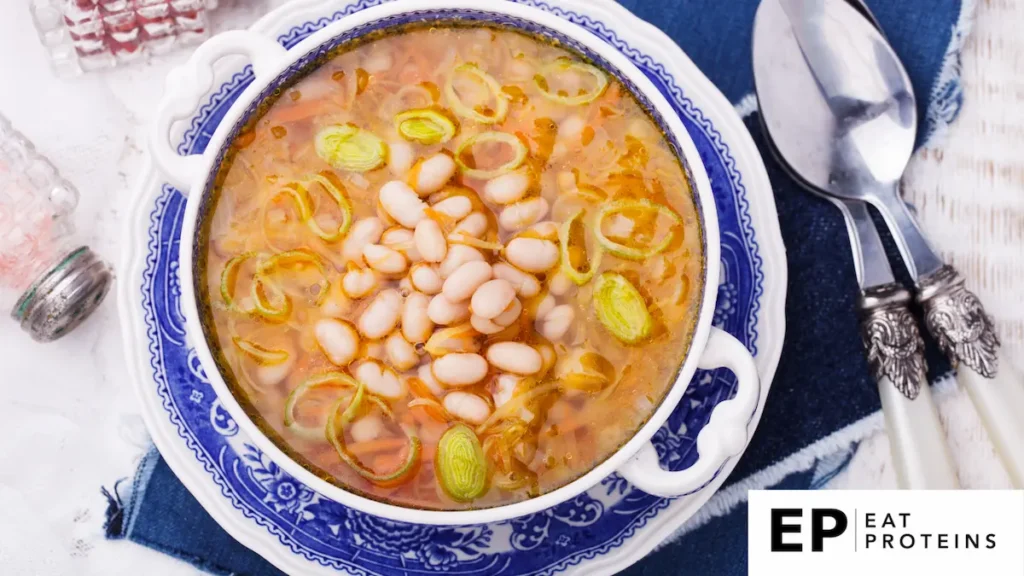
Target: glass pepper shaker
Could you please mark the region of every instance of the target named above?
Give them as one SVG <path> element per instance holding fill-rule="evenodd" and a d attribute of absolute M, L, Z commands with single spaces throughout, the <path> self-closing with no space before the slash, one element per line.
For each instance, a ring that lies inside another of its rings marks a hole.
<path fill-rule="evenodd" d="M 76 242 L 71 215 L 78 202 L 78 193 L 72 184 L 62 178 L 53 165 L 36 151 L 32 144 L 12 127 L 9 121 L 0 114 L 0 309 L 8 309 L 13 319 L 36 340 L 43 342 L 55 340 L 76 327 L 98 307 L 111 287 L 113 277 L 110 267 L 89 248 Z"/>

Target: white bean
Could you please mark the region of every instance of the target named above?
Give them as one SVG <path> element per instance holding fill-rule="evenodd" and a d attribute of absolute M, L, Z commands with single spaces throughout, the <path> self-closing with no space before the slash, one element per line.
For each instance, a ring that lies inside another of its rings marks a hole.
<path fill-rule="evenodd" d="M 382 341 L 369 341 L 364 343 L 364 349 L 361 355 L 367 359 L 374 359 L 382 362 L 386 361 L 387 357 L 386 349 Z"/>
<path fill-rule="evenodd" d="M 447 256 L 441 263 L 439 267 L 439 274 L 442 279 L 446 279 L 454 272 L 465 263 L 473 261 L 485 261 L 483 254 L 475 248 L 460 244 L 454 244 L 449 247 Z"/>
<path fill-rule="evenodd" d="M 557 264 L 559 257 L 558 248 L 554 242 L 532 238 L 519 237 L 510 241 L 506 247 L 505 255 L 509 262 L 521 270 L 533 273 L 545 272 Z"/>
<path fill-rule="evenodd" d="M 604 229 L 605 234 L 609 236 L 626 238 L 633 234 L 635 224 L 633 220 L 620 213 L 621 214 L 614 214 L 607 225 Z"/>
<path fill-rule="evenodd" d="M 408 295 L 415 290 L 410 279 L 409 275 L 405 275 L 399 282 L 398 286 L 400 292 L 404 295 Z"/>
<path fill-rule="evenodd" d="M 433 375 L 439 382 L 447 386 L 466 386 L 475 384 L 485 377 L 489 369 L 488 363 L 483 356 L 473 353 L 451 353 L 436 359 L 432 363 Z"/>
<path fill-rule="evenodd" d="M 421 221 L 415 228 L 414 238 L 416 249 L 426 262 L 439 263 L 445 258 L 447 252 L 447 243 L 439 224 L 433 220 L 428 218 Z"/>
<path fill-rule="evenodd" d="M 541 289 L 540 282 L 533 275 L 525 273 L 514 267 L 505 263 L 497 263 L 492 267 L 494 277 L 506 280 L 511 283 L 521 297 L 526 298 L 531 298 L 539 293 Z"/>
<path fill-rule="evenodd" d="M 473 314 L 489 319 L 494 319 L 504 312 L 516 298 L 516 293 L 512 284 L 505 280 L 499 279 L 488 281 L 479 286 L 472 295 L 470 307 Z M 453 275 L 448 281 L 457 276 Z"/>
<path fill-rule="evenodd" d="M 557 134 L 557 140 L 570 144 L 580 144 L 582 133 L 586 125 L 582 117 L 578 115 L 573 115 L 566 118 L 559 123 Z"/>
<path fill-rule="evenodd" d="M 461 302 L 471 297 L 477 289 L 492 277 L 492 268 L 487 262 L 477 261 L 472 261 L 464 264 L 457 269 L 445 280 L 442 290 L 442 295 L 450 302 L 454 303 Z"/>
<path fill-rule="evenodd" d="M 510 80 L 518 82 L 523 82 L 531 80 L 535 74 L 534 68 L 527 59 L 519 58 L 512 58 L 507 60 L 507 65 L 506 72 Z"/>
<path fill-rule="evenodd" d="M 390 50 L 382 49 L 377 49 L 365 58 L 362 66 L 366 72 L 373 73 L 383 72 L 390 69 L 393 64 L 393 58 Z"/>
<path fill-rule="evenodd" d="M 510 204 L 518 201 L 523 198 L 529 188 L 530 180 L 528 175 L 523 172 L 514 172 L 502 175 L 488 181 L 484 187 L 484 197 L 491 202 L 498 204 Z"/>
<path fill-rule="evenodd" d="M 470 214 L 472 210 L 472 203 L 468 197 L 462 196 L 454 196 L 436 203 L 431 208 L 436 211 L 457 220 L 464 218 Z"/>
<path fill-rule="evenodd" d="M 389 363 L 398 371 L 403 371 L 411 369 L 418 364 L 419 360 L 416 350 L 413 345 L 406 340 L 399 331 L 394 331 L 385 341 L 385 347 Z"/>
<path fill-rule="evenodd" d="M 504 230 L 515 232 L 540 221 L 547 213 L 550 207 L 549 203 L 543 198 L 539 197 L 535 197 L 506 206 L 502 211 L 499 217 L 499 224 Z"/>
<path fill-rule="evenodd" d="M 359 336 L 356 330 L 346 322 L 334 319 L 321 319 L 314 325 L 314 332 L 318 343 L 325 354 L 332 363 L 339 366 L 346 366 L 354 360 L 359 350 Z"/>
<path fill-rule="evenodd" d="M 552 275 L 548 283 L 549 291 L 556 296 L 563 296 L 570 293 L 575 287 L 575 285 L 569 277 L 560 270 Z"/>
<path fill-rule="evenodd" d="M 522 311 L 522 303 L 516 298 L 515 297 L 503 312 L 493 319 L 494 323 L 504 327 L 507 327 L 517 320 Z"/>
<path fill-rule="evenodd" d="M 363 257 L 368 266 L 373 269 L 384 274 L 394 275 L 404 273 L 408 267 L 408 262 L 405 257 L 399 252 L 388 247 L 376 244 L 369 244 L 364 247 L 363 253 Z"/>
<path fill-rule="evenodd" d="M 489 319 L 473 314 L 470 319 L 470 323 L 474 329 L 482 334 L 489 335 L 495 334 L 505 329 L 505 327 L 500 325 Z"/>
<path fill-rule="evenodd" d="M 448 412 L 454 416 L 460 419 L 473 424 L 482 424 L 490 414 L 491 410 L 486 401 L 474 394 L 458 391 L 448 393 L 444 398 L 443 405 Z"/>
<path fill-rule="evenodd" d="M 354 442 L 365 442 L 373 440 L 381 436 L 384 430 L 384 425 L 382 420 L 376 415 L 369 415 L 358 419 L 348 428 Z"/>
<path fill-rule="evenodd" d="M 379 202 L 387 214 L 404 227 L 412 229 L 424 218 L 426 205 L 412 189 L 402 181 L 392 181 L 385 184 L 379 192 Z"/>
<path fill-rule="evenodd" d="M 482 237 L 486 232 L 489 225 L 487 217 L 482 212 L 473 212 L 460 221 L 456 226 L 452 233 L 461 233 L 476 238 Z"/>
<path fill-rule="evenodd" d="M 405 396 L 405 386 L 394 371 L 381 365 L 375 361 L 366 361 L 359 364 L 354 371 L 355 378 L 364 384 L 369 391 L 379 396 L 390 399 L 399 399 Z"/>
<path fill-rule="evenodd" d="M 538 318 L 537 325 L 538 332 L 547 339 L 551 341 L 559 341 L 568 331 L 575 319 L 575 310 L 569 305 L 562 304 L 553 308 L 544 316 Z"/>
<path fill-rule="evenodd" d="M 443 286 L 443 282 L 437 270 L 432 266 L 425 264 L 418 264 L 412 267 L 409 276 L 413 288 L 418 291 L 430 295 L 439 294 Z"/>
<path fill-rule="evenodd" d="M 558 173 L 556 177 L 556 183 L 560 191 L 564 193 L 574 192 L 578 190 L 577 179 L 575 173 L 565 170 Z"/>
<path fill-rule="evenodd" d="M 387 289 L 378 294 L 375 298 L 363 312 L 358 321 L 358 329 L 364 337 L 374 340 L 382 338 L 391 332 L 398 324 L 400 317 L 403 303 L 401 294 L 393 289 Z"/>
<path fill-rule="evenodd" d="M 428 317 L 436 324 L 447 326 L 461 322 L 469 318 L 470 314 L 468 303 L 465 301 L 457 303 L 450 302 L 442 293 L 433 297 L 428 306 Z"/>
<path fill-rule="evenodd" d="M 401 322 L 402 332 L 406 340 L 413 343 L 424 343 L 430 336 L 435 326 L 427 313 L 430 298 L 421 292 L 413 292 L 407 296 L 404 304 Z"/>
<path fill-rule="evenodd" d="M 395 226 L 385 231 L 382 235 L 380 240 L 380 244 L 402 253 L 410 263 L 415 263 L 423 261 L 423 257 L 419 253 L 415 245 L 413 231 L 407 229 L 399 226 Z"/>
<path fill-rule="evenodd" d="M 432 372 L 432 363 L 422 364 L 418 369 L 417 374 L 418 377 L 435 396 L 440 396 L 444 390 L 440 383 L 437 381 Z"/>
<path fill-rule="evenodd" d="M 370 294 L 377 286 L 378 282 L 376 273 L 372 270 L 366 269 L 353 269 L 346 273 L 342 279 L 342 288 L 344 292 L 348 297 L 356 299 L 362 298 Z"/>
<path fill-rule="evenodd" d="M 420 196 L 426 196 L 441 189 L 455 173 L 456 165 L 451 157 L 443 153 L 438 153 L 425 160 L 420 164 L 414 185 L 417 192 Z"/>
<path fill-rule="evenodd" d="M 342 255 L 346 262 L 362 262 L 362 258 L 363 248 L 368 244 L 372 244 L 379 241 L 384 229 L 383 224 L 379 218 L 374 217 L 370 217 L 356 221 L 352 226 L 342 244 Z"/>
<path fill-rule="evenodd" d="M 412 145 L 403 140 L 397 140 L 389 142 L 388 159 L 388 166 L 394 176 L 401 178 L 405 176 L 414 163 L 415 155 Z"/>
<path fill-rule="evenodd" d="M 431 369 L 437 381 L 447 386 L 466 386 L 481 381 L 487 374 L 487 361 L 477 354 L 449 354 L 434 360 Z"/>
<path fill-rule="evenodd" d="M 547 294 L 538 305 L 536 311 L 535 319 L 540 320 L 546 317 L 551 310 L 555 308 L 556 304 L 555 298 L 551 294 Z"/>
<path fill-rule="evenodd" d="M 291 373 L 295 363 L 295 355 L 290 353 L 288 358 L 283 363 L 264 365 L 259 365 L 256 370 L 256 379 L 262 386 L 267 387 L 276 386 L 287 378 Z"/>
<path fill-rule="evenodd" d="M 489 347 L 486 352 L 486 358 L 488 362 L 503 371 L 524 375 L 530 375 L 539 372 L 543 364 L 543 360 L 540 353 L 529 345 L 517 342 L 500 342 Z"/>
<path fill-rule="evenodd" d="M 542 221 L 530 226 L 529 230 L 538 236 L 545 239 L 556 241 L 558 237 L 559 229 L 559 225 L 552 221 Z"/>
<path fill-rule="evenodd" d="M 494 381 L 492 389 L 492 398 L 496 407 L 500 407 L 512 399 L 516 388 L 522 380 L 521 377 L 509 374 L 500 374 Z"/>

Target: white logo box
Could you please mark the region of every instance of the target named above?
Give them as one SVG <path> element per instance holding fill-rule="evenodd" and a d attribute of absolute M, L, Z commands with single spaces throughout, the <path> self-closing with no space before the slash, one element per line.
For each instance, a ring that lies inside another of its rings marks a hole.
<path fill-rule="evenodd" d="M 985 576 L 1024 575 L 1024 491 L 751 491 L 749 500 L 748 539 L 749 552 L 748 571 L 751 576 L 855 575 L 860 576 L 880 576 L 894 574 L 909 576 L 930 576 L 980 574 Z"/>

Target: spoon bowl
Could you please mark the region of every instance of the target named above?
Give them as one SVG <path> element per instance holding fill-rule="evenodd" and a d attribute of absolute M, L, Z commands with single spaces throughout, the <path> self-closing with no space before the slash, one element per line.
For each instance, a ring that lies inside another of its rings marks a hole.
<path fill-rule="evenodd" d="M 756 82 L 762 118 L 781 159 L 806 183 L 827 194 L 841 199 L 865 201 L 877 207 L 889 225 L 901 231 L 895 237 L 913 278 L 933 273 L 943 265 L 934 253 L 899 195 L 900 179 L 912 155 L 917 132 L 917 108 L 912 84 L 897 55 L 877 28 L 846 0 L 763 0 L 756 16 L 762 22 L 753 35 L 753 61 L 755 70 L 769 70 L 785 76 L 786 82 Z"/>

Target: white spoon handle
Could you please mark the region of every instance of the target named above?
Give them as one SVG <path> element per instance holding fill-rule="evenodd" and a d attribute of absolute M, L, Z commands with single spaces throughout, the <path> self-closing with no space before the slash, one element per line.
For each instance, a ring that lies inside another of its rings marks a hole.
<path fill-rule="evenodd" d="M 957 476 L 927 380 L 923 355 L 924 344 L 914 318 L 908 310 L 909 294 L 900 284 L 890 283 L 866 288 L 861 298 L 862 334 L 871 371 L 877 381 L 899 487 L 905 489 L 959 489 Z"/>
<path fill-rule="evenodd" d="M 920 387 L 917 397 L 911 400 L 900 391 L 888 377 L 884 377 L 877 382 L 898 484 L 901 489 L 957 489 L 959 485 L 947 444 L 945 432 L 941 424 L 926 380 Z"/>
<path fill-rule="evenodd" d="M 964 280 L 952 266 L 946 265 L 919 281 L 917 298 L 924 309 L 927 327 L 958 372 L 957 380 L 969 395 L 1015 487 L 1024 489 L 1024 379 L 1001 354 L 999 340 L 991 320 L 977 296 L 965 287 Z"/>
<path fill-rule="evenodd" d="M 1015 488 L 1024 488 L 1024 384 L 1020 375 L 1009 362 L 1000 358 L 999 369 L 994 378 L 987 378 L 965 364 L 959 366 L 957 376 L 958 383 L 965 389 L 978 412 L 998 455 L 1005 467 Z"/>

